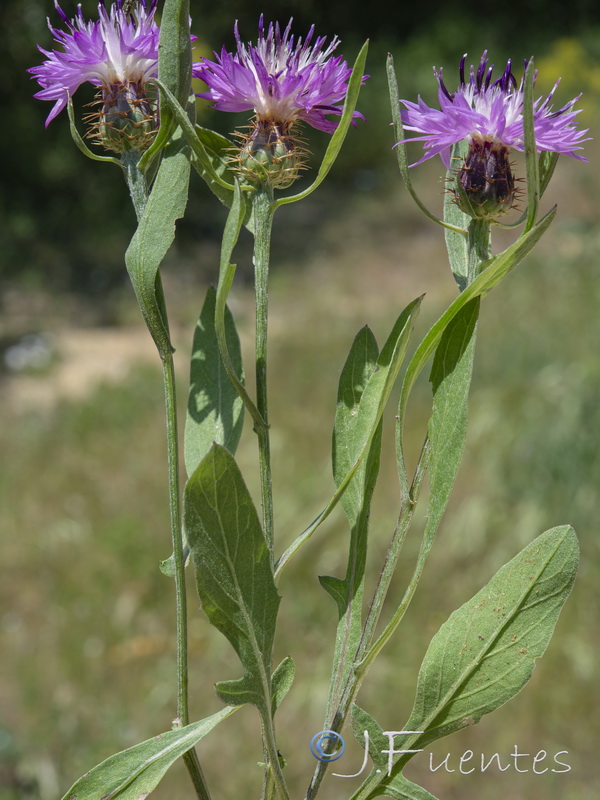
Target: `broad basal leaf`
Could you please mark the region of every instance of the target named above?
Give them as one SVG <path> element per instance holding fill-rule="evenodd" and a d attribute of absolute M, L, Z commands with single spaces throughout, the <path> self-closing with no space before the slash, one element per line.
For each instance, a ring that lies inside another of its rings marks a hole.
<path fill-rule="evenodd" d="M 229 681 L 218 685 L 220 695 L 235 696 L 239 702 L 252 702 L 264 710 L 271 704 L 271 654 L 277 613 L 280 600 L 274 583 L 270 556 L 255 507 L 232 455 L 222 445 L 214 444 L 187 483 L 184 498 L 184 525 L 196 570 L 196 582 L 202 605 L 211 623 L 225 635 L 235 649 L 246 671 L 245 677 L 238 681 Z"/>

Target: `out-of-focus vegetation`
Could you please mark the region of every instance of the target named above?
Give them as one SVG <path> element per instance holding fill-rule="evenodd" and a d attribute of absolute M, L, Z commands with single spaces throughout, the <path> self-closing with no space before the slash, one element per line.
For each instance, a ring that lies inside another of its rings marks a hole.
<path fill-rule="evenodd" d="M 50 106 L 35 100 L 23 69 L 40 60 L 32 42 L 50 45 L 43 16 L 54 13 L 48 0 L 3 1 L 0 27 L 4 157 L 1 230 L 3 371 L 0 375 L 0 565 L 0 800 L 56 800 L 77 777 L 105 756 L 170 727 L 174 707 L 173 586 L 157 569 L 169 552 L 162 389 L 151 347 L 139 345 L 138 313 L 123 275 L 122 255 L 134 222 L 118 170 L 85 160 L 71 143 L 65 118 L 42 128 Z M 473 387 L 469 441 L 455 494 L 413 605 L 394 641 L 384 651 L 359 699 L 386 729 L 400 729 L 411 708 L 417 667 L 432 635 L 452 610 L 475 592 L 519 548 L 550 526 L 571 521 L 580 535 L 583 564 L 553 641 L 523 693 L 480 724 L 437 744 L 434 761 L 472 751 L 508 760 L 516 745 L 524 753 L 568 751 L 569 773 L 526 772 L 430 773 L 427 758 L 415 758 L 409 774 L 441 798 L 588 800 L 596 797 L 599 688 L 597 679 L 600 559 L 595 511 L 600 483 L 599 236 L 598 145 L 589 143 L 590 166 L 562 158 L 546 201 L 559 203 L 558 219 L 530 258 L 484 301 Z M 331 491 L 329 448 L 338 375 L 355 332 L 368 321 L 381 342 L 402 305 L 426 290 L 417 336 L 438 316 L 457 291 L 446 268 L 442 233 L 414 209 L 400 183 L 393 154 L 383 64 L 387 49 L 395 53 L 403 96 L 435 98 L 431 64 L 445 65 L 449 84 L 464 50 L 476 61 L 487 46 L 497 63 L 536 53 L 543 92 L 562 74 L 558 105 L 584 90 L 582 121 L 594 128 L 600 115 L 600 49 L 593 4 L 526 3 L 514 10 L 457 10 L 449 5 L 388 9 L 385 3 L 295 2 L 260 4 L 266 14 L 342 35 L 349 58 L 362 38 L 371 35 L 370 80 L 359 103 L 369 122 L 356 126 L 329 181 L 305 203 L 280 210 L 275 233 L 270 338 L 275 511 L 282 547 L 318 513 Z M 340 511 L 284 572 L 278 656 L 291 655 L 299 665 L 296 686 L 279 711 L 279 730 L 294 797 L 301 797 L 314 763 L 307 742 L 321 728 L 335 624 L 335 608 L 315 576 L 343 572 L 348 534 Z M 180 363 L 180 402 L 186 402 L 186 357 L 207 281 L 214 281 L 223 210 L 196 181 L 177 247 L 164 273 Z M 258 797 L 261 779 L 255 713 L 243 708 L 198 748 L 216 797 Z M 198 719 L 220 707 L 211 685 L 240 671 L 227 643 L 208 626 L 190 585 L 192 715 Z M 392 412 L 387 422 L 382 473 L 373 515 L 370 584 L 386 549 L 397 509 Z M 192 0 L 194 26 L 203 53 L 231 39 L 232 20 L 238 16 L 243 35 L 255 36 L 256 5 L 238 2 L 202 8 Z M 232 298 L 250 364 L 253 318 L 251 288 L 240 279 Z M 415 455 L 422 438 L 430 391 L 424 379 L 408 411 Z M 413 175 L 428 202 L 441 205 L 440 164 L 430 162 Z M 251 488 L 255 488 L 256 443 L 248 423 L 237 458 Z M 177 768 L 153 795 L 159 800 L 190 797 L 186 774 Z M 329 777 L 323 800 L 347 797 L 359 782 Z M 417 545 L 418 521 L 397 579 L 397 599 Z M 203 122 L 226 132 L 232 118 L 203 109 Z M 357 771 L 362 753 L 351 747 L 338 772 Z M 238 257 L 242 277 L 251 273 L 245 242 Z M 97 381 L 119 358 L 118 380 Z M 310 145 L 317 159 L 324 137 L 314 136 Z"/>

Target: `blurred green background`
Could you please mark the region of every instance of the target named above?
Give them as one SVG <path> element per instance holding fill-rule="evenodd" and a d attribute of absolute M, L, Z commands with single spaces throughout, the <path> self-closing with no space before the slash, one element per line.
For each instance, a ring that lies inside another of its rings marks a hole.
<path fill-rule="evenodd" d="M 52 47 L 44 17 L 59 23 L 50 0 L 3 0 L 0 16 L 0 74 L 2 146 L 0 252 L 0 437 L 3 456 L 0 469 L 0 800 L 59 798 L 77 776 L 108 755 L 170 727 L 174 707 L 173 586 L 156 565 L 169 554 L 163 409 L 159 364 L 137 311 L 123 266 L 123 253 L 135 225 L 126 189 L 116 169 L 86 160 L 71 143 L 65 114 L 43 130 L 50 105 L 35 100 L 26 68 L 41 62 L 35 43 Z M 413 760 L 408 775 L 442 798 L 590 800 L 598 794 L 598 589 L 600 561 L 596 521 L 600 436 L 598 143 L 585 144 L 590 165 L 562 158 L 544 202 L 560 204 L 558 218 L 534 254 L 483 303 L 467 450 L 455 493 L 416 599 L 396 638 L 383 653 L 359 699 L 385 729 L 400 729 L 412 706 L 416 671 L 430 638 L 447 616 L 536 534 L 569 521 L 581 536 L 582 568 L 550 647 L 523 693 L 474 729 L 463 731 L 433 748 L 437 764 L 450 751 L 455 762 L 466 749 L 507 760 L 515 745 L 525 753 L 568 751 L 569 773 L 470 773 L 430 772 L 426 757 Z M 292 15 L 301 34 L 315 21 L 319 33 L 340 35 L 349 61 L 370 36 L 369 75 L 358 106 L 369 120 L 352 131 L 329 180 L 307 202 L 280 210 L 274 231 L 270 342 L 275 511 L 282 549 L 319 511 L 331 492 L 329 452 L 337 379 L 353 336 L 368 321 L 381 343 L 399 310 L 413 297 L 428 292 L 416 334 L 421 337 L 457 292 L 446 267 L 442 233 L 417 212 L 401 185 L 393 153 L 384 70 L 386 51 L 394 52 L 402 97 L 436 100 L 431 66 L 443 66 L 450 88 L 463 52 L 476 64 L 484 47 L 499 67 L 535 53 L 541 94 L 561 76 L 556 108 L 583 91 L 581 124 L 595 131 L 600 114 L 600 23 L 595 2 L 523 2 L 517 7 L 440 3 L 389 6 L 388 2 L 229 2 L 218 6 L 191 1 L 198 54 L 232 44 L 232 21 L 239 19 L 242 38 L 255 40 L 258 12 L 285 22 Z M 316 575 L 343 573 L 348 535 L 341 511 L 329 521 L 284 574 L 278 659 L 289 653 L 298 663 L 297 683 L 279 713 L 279 734 L 294 797 L 301 797 L 314 765 L 307 742 L 321 727 L 335 623 L 335 606 L 319 586 Z M 180 369 L 180 401 L 185 408 L 186 372 L 194 322 L 209 282 L 215 282 L 223 210 L 197 179 L 193 181 L 187 216 L 163 271 Z M 216 797 L 257 797 L 261 783 L 255 713 L 243 708 L 198 748 Z M 197 603 L 190 572 L 192 716 L 199 719 L 220 707 L 211 685 L 240 673 L 228 644 L 208 626 Z M 384 462 L 373 515 L 369 585 L 373 585 L 390 536 L 398 506 L 391 412 L 384 438 Z M 253 318 L 249 237 L 243 236 L 237 256 L 239 270 L 232 299 L 250 373 Z M 437 159 L 414 171 L 413 179 L 426 202 L 438 209 L 442 203 L 441 165 Z M 423 437 L 430 399 L 425 377 L 408 411 L 414 460 Z M 190 797 L 186 774 L 177 766 L 153 796 L 161 799 Z M 247 423 L 237 460 L 255 491 L 255 438 Z M 197 104 L 201 123 L 227 133 L 242 120 Z M 329 777 L 321 796 L 344 800 L 359 782 Z M 397 600 L 417 549 L 418 519 L 392 594 Z M 351 748 L 338 771 L 356 772 L 362 753 Z M 315 163 L 327 143 L 325 134 L 309 135 Z M 93 94 L 82 89 L 75 102 L 80 113 Z M 511 240 L 501 232 L 497 248 Z"/>

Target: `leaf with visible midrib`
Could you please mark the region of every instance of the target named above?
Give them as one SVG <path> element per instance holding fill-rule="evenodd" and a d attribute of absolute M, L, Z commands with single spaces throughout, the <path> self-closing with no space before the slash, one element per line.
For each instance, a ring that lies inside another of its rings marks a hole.
<path fill-rule="evenodd" d="M 218 724 L 236 709 L 227 707 L 209 717 L 181 728 L 164 733 L 125 750 L 110 757 L 92 769 L 76 782 L 64 796 L 62 800 L 139 800 L 152 792 L 172 764 L 189 750 Z"/>
<path fill-rule="evenodd" d="M 519 692 L 531 676 L 535 660 L 545 653 L 561 609 L 572 587 L 578 563 L 578 542 L 571 526 L 559 526 L 541 535 L 498 571 L 488 584 L 470 600 L 451 615 L 431 641 L 420 670 L 414 708 L 406 729 L 426 731 L 419 741 L 419 747 L 477 721 L 485 714 L 497 708 Z"/>
<path fill-rule="evenodd" d="M 486 586 L 450 616 L 431 641 L 420 669 L 414 708 L 403 730 L 424 731 L 420 734 L 408 735 L 396 745 L 398 749 L 421 749 L 431 742 L 477 722 L 485 714 L 498 708 L 519 692 L 530 678 L 536 661 L 546 650 L 562 607 L 572 587 L 578 563 L 579 550 L 576 535 L 569 525 L 551 529 L 538 537 L 498 571 Z M 353 800 L 362 800 L 387 794 L 388 785 L 394 791 L 396 779 L 412 755 L 403 755 L 395 764 L 390 776 L 371 774 L 353 796 Z"/>
<path fill-rule="evenodd" d="M 409 396 L 417 378 L 439 343 L 446 327 L 465 305 L 476 297 L 483 297 L 523 260 L 544 233 L 556 214 L 555 206 L 527 233 L 523 235 L 503 252 L 493 257 L 481 265 L 481 271 L 477 278 L 461 293 L 432 327 L 417 348 L 407 367 L 403 380 L 396 424 L 396 443 L 397 461 L 402 493 L 406 499 L 409 495 L 409 482 L 404 453 L 403 431 L 406 408 Z"/>
<path fill-rule="evenodd" d="M 236 651 L 247 673 L 241 680 L 219 684 L 220 694 L 231 693 L 239 698 L 236 702 L 252 702 L 264 710 L 270 702 L 270 682 L 271 656 L 276 619 L 280 599 L 274 583 L 269 552 L 256 510 L 233 456 L 223 447 L 215 443 L 187 482 L 184 498 L 184 524 L 196 570 L 196 582 L 202 605 L 211 623 L 226 636 Z"/>

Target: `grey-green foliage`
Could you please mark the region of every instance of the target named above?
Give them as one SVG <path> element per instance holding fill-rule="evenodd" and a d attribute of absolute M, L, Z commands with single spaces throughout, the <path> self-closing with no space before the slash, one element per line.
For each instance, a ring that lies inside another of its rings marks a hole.
<path fill-rule="evenodd" d="M 560 526 L 542 534 L 499 570 L 483 589 L 451 615 L 432 640 L 420 669 L 415 705 L 406 727 L 425 731 L 420 746 L 479 721 L 482 715 L 497 708 L 519 692 L 531 676 L 536 659 L 542 656 L 548 645 L 561 609 L 572 587 L 578 563 L 579 551 L 576 535 L 570 526 Z"/>
<path fill-rule="evenodd" d="M 182 136 L 175 136 L 163 151 L 161 163 L 142 217 L 125 255 L 126 266 L 144 318 L 160 352 L 167 353 L 171 347 L 169 332 L 158 287 L 158 270 L 174 239 L 176 220 L 183 216 L 187 201 L 190 168 L 188 154 L 184 151 Z"/>
<path fill-rule="evenodd" d="M 574 581 L 579 555 L 577 539 L 571 526 L 560 526 L 542 534 L 499 570 L 484 588 L 451 615 L 431 641 L 420 669 L 413 711 L 403 729 L 422 733 L 405 736 L 396 749 L 422 749 L 429 743 L 479 721 L 483 715 L 494 710 L 516 695 L 530 678 L 536 661 L 546 650 L 560 612 Z M 389 794 L 395 798 L 396 779 L 411 756 L 403 755 L 396 762 L 390 774 L 372 774 L 355 795 L 355 800 Z"/>
<path fill-rule="evenodd" d="M 351 535 L 346 574 L 343 580 L 329 576 L 320 576 L 319 581 L 337 603 L 339 619 L 326 720 L 331 720 L 343 683 L 360 643 L 362 616 L 363 582 L 367 548 L 368 523 L 372 496 L 379 468 L 382 427 L 381 419 L 376 427 L 368 452 L 340 500 L 351 526 Z M 356 429 L 360 424 L 360 401 L 373 374 L 377 369 L 378 347 L 373 334 L 366 325 L 356 336 L 340 377 L 332 445 L 332 458 L 335 483 L 339 487 L 356 459 L 360 438 L 355 435 Z"/>
<path fill-rule="evenodd" d="M 555 216 L 556 208 L 552 208 L 528 233 L 523 235 L 505 250 L 481 265 L 481 272 L 456 299 L 433 326 L 420 343 L 407 367 L 403 381 L 398 409 L 396 431 L 396 445 L 398 469 L 403 495 L 408 496 L 409 484 L 404 455 L 403 432 L 404 420 L 408 398 L 417 378 L 435 351 L 447 326 L 451 321 L 468 302 L 476 297 L 483 297 L 489 292 L 525 258 L 545 232 Z"/>
<path fill-rule="evenodd" d="M 367 413 L 365 405 L 361 415 L 360 406 L 361 398 L 376 367 L 379 352 L 375 337 L 366 325 L 356 336 L 340 377 L 335 420 L 332 441 L 332 455 L 334 479 L 338 488 L 344 481 L 360 453 L 361 437 L 357 436 L 358 427 L 365 425 Z M 356 541 L 359 522 L 368 512 L 369 502 L 377 475 L 381 442 L 381 422 L 374 430 L 368 453 L 359 466 L 341 498 L 341 503 L 351 526 L 353 542 L 350 547 L 350 560 L 345 580 L 324 576 L 320 578 L 321 583 L 337 602 L 340 616 L 344 614 L 348 603 L 357 588 L 355 579 L 360 572 L 359 583 L 362 578 L 366 548 L 364 535 L 360 536 L 361 542 Z"/>
<path fill-rule="evenodd" d="M 333 470 L 336 486 L 340 485 L 356 459 L 357 430 L 366 412 L 360 413 L 360 401 L 372 375 L 376 369 L 379 350 L 374 335 L 366 325 L 357 335 L 340 376 L 335 420 L 333 433 L 332 452 Z M 345 511 L 351 526 L 355 526 L 363 504 L 365 479 L 368 472 L 367 466 L 362 463 L 341 499 L 341 504 Z"/>
<path fill-rule="evenodd" d="M 428 428 L 430 447 L 429 467 L 430 495 L 424 540 L 430 543 L 440 523 L 452 490 L 463 452 L 467 429 L 469 389 L 471 382 L 476 335 L 476 328 L 481 300 L 476 296 L 450 322 L 444 332 L 435 354 L 430 378 L 433 392 L 432 412 Z"/>
<path fill-rule="evenodd" d="M 194 334 L 190 371 L 190 383 L 184 441 L 185 466 L 189 476 L 193 473 L 213 442 L 224 445 L 231 453 L 235 453 L 242 431 L 244 405 L 228 376 L 219 350 L 215 326 L 215 314 L 216 292 L 211 286 L 207 292 L 205 300 Z M 226 342 L 236 373 L 243 378 L 240 344 L 233 318 L 227 307 L 224 313 Z"/>
<path fill-rule="evenodd" d="M 64 795 L 63 800 L 138 800 L 144 798 L 154 790 L 169 768 L 185 753 L 235 710 L 232 706 L 226 707 L 209 717 L 184 727 L 166 732 L 110 757 L 92 769 L 76 782 Z"/>
<path fill-rule="evenodd" d="M 450 268 L 461 291 L 466 289 L 468 278 L 469 255 L 467 237 L 449 228 L 445 228 L 444 233 Z M 448 185 L 447 190 L 444 195 L 444 221 L 457 228 L 467 230 L 471 218 L 459 208 L 454 194 Z M 468 146 L 466 142 L 460 141 L 452 149 L 450 169 L 446 172 L 446 184 L 456 179 L 456 167 L 467 154 Z"/>
<path fill-rule="evenodd" d="M 422 298 L 416 298 L 400 314 L 379 356 L 375 367 L 361 395 L 359 404 L 356 410 L 356 420 L 351 429 L 353 440 L 335 445 L 336 450 L 340 452 L 340 468 L 336 468 L 336 491 L 326 507 L 321 513 L 290 546 L 277 562 L 277 575 L 293 555 L 310 537 L 321 523 L 326 519 L 342 498 L 368 453 L 400 369 L 419 309 Z M 330 591 L 337 579 L 326 581 L 326 588 L 337 602 L 338 589 Z M 341 466 L 349 454 L 353 454 L 346 472 L 342 475 Z M 338 437 L 344 430 L 343 426 L 338 433 Z M 345 449 L 347 455 L 341 456 Z"/>
<path fill-rule="evenodd" d="M 459 469 L 467 433 L 468 401 L 480 300 L 477 296 L 460 309 L 443 330 L 435 354 L 430 378 L 432 383 L 433 402 L 427 437 L 422 455 L 422 468 L 429 467 L 429 498 L 427 504 L 427 516 L 418 557 L 412 577 L 397 608 L 366 658 L 370 661 L 387 641 L 400 623 L 416 589 L 444 513 Z M 410 496 L 405 496 L 398 532 L 408 527 L 420 488 L 413 483 Z M 385 567 L 391 579 L 390 569 L 393 569 L 400 552 L 402 536 L 393 547 L 393 560 Z M 392 547 L 388 553 L 388 559 L 392 558 Z"/>
<path fill-rule="evenodd" d="M 161 125 L 157 138 L 144 157 L 147 162 L 160 154 L 161 162 L 137 229 L 126 253 L 125 261 L 142 313 L 162 358 L 172 349 L 158 272 L 161 263 L 174 240 L 176 220 L 183 216 L 187 204 L 190 167 L 189 154 L 181 131 L 174 133 L 176 126 L 174 119 L 166 107 L 161 109 Z M 195 111 L 194 103 L 188 103 L 191 92 L 191 55 L 188 0 L 166 0 L 162 11 L 158 69 L 160 79 L 180 102 L 187 105 L 187 113 L 193 118 Z"/>
<path fill-rule="evenodd" d="M 232 455 L 222 445 L 214 444 L 188 481 L 184 498 L 184 525 L 195 566 L 197 586 L 203 608 L 211 623 L 225 635 L 236 651 L 245 670 L 243 679 L 218 683 L 217 692 L 227 702 L 233 704 L 252 703 L 265 712 L 271 702 L 271 656 L 276 620 L 280 599 L 274 583 L 270 555 L 255 507 Z"/>

